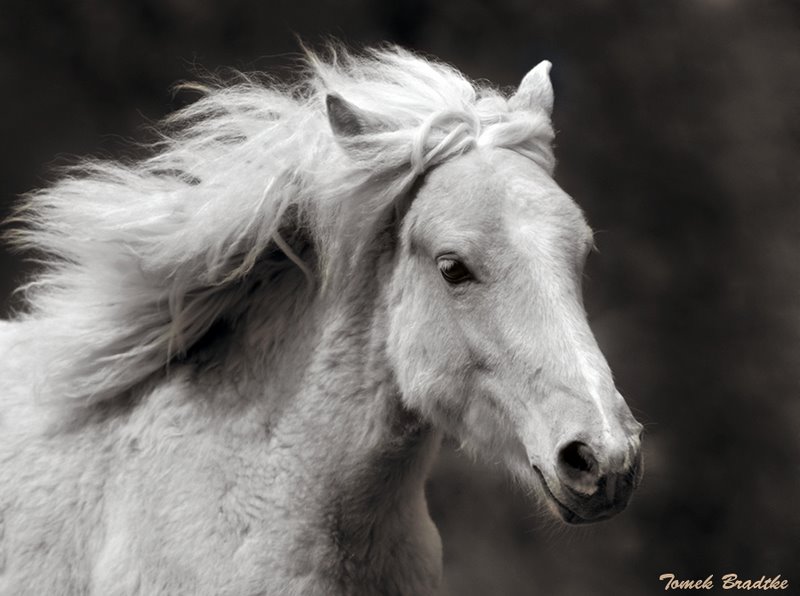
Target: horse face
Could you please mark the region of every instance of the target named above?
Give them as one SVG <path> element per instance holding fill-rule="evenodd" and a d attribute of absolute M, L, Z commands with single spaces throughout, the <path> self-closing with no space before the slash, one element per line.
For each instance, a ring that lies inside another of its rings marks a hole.
<path fill-rule="evenodd" d="M 406 404 L 479 455 L 504 462 L 524 483 L 539 487 L 554 510 L 568 523 L 581 523 L 607 518 L 625 507 L 641 473 L 640 427 L 613 384 L 612 376 L 588 326 L 581 298 L 582 269 L 593 238 L 580 210 L 543 169 L 530 160 L 505 149 L 479 149 L 444 164 L 430 172 L 405 217 L 390 295 L 389 353 Z"/>

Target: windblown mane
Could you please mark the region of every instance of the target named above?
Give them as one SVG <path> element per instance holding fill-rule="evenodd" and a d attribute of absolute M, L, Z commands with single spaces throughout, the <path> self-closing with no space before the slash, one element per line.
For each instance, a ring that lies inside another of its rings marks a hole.
<path fill-rule="evenodd" d="M 551 169 L 552 127 L 544 111 L 513 110 L 501 92 L 472 83 L 454 69 L 393 47 L 356 56 L 341 52 L 326 60 L 309 54 L 307 77 L 291 89 L 248 79 L 233 86 L 209 88 L 203 98 L 167 119 L 151 157 L 132 164 L 101 162 L 84 163 L 52 187 L 30 194 L 14 220 L 22 226 L 12 234 L 15 244 L 45 254 L 46 269 L 24 288 L 30 311 L 20 317 L 39 321 L 41 343 L 50 347 L 44 367 L 48 374 L 42 392 L 63 403 L 87 405 L 113 397 L 141 382 L 195 344 L 220 317 L 246 300 L 242 281 L 253 275 L 270 280 L 269 262 L 261 263 L 263 255 L 283 250 L 314 282 L 307 291 L 325 292 L 346 282 L 349 272 L 376 237 L 391 207 L 426 169 L 477 145 L 508 146 Z M 376 131 L 336 142 L 326 115 L 326 95 L 336 93 L 384 124 Z M 302 263 L 289 247 L 293 233 L 302 229 L 314 247 L 315 263 Z"/>

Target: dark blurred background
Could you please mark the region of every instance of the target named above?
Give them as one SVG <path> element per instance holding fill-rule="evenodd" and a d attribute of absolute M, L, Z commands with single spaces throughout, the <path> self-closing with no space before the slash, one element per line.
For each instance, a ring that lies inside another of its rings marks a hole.
<path fill-rule="evenodd" d="M 0 8 L 0 104 L 0 214 L 5 214 L 18 195 L 50 181 L 54 167 L 83 154 L 111 157 L 130 154 L 126 138 L 145 139 L 142 127 L 189 101 L 170 92 L 172 84 L 224 66 L 288 76 L 299 55 L 295 34 L 314 47 L 331 35 L 355 47 L 388 40 L 440 57 L 474 78 L 512 86 L 541 58 L 553 60 L 560 184 L 580 202 L 597 232 L 598 253 L 589 258 L 585 296 L 593 327 L 633 411 L 647 424 L 645 480 L 629 509 L 611 522 L 579 529 L 561 527 L 536 510 L 498 471 L 473 462 L 446 448 L 429 487 L 430 508 L 443 536 L 447 595 L 589 595 L 652 594 L 664 590 L 657 576 L 668 571 L 687 579 L 733 572 L 749 578 L 780 574 L 790 579 L 790 592 L 800 593 L 800 140 L 800 3 L 785 1 L 709 0 L 659 1 L 411 0 L 406 2 L 219 0 L 102 0 L 46 1 L 2 0 Z M 19 256 L 0 251 L 0 306 L 8 313 L 10 292 L 27 271 Z"/>

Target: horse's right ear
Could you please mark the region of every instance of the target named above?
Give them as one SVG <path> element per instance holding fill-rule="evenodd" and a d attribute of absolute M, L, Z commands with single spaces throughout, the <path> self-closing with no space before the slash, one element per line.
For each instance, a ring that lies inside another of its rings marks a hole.
<path fill-rule="evenodd" d="M 385 128 L 378 118 L 359 108 L 335 93 L 329 93 L 326 97 L 326 104 L 328 119 L 334 135 L 339 138 L 348 138 L 373 133 Z"/>

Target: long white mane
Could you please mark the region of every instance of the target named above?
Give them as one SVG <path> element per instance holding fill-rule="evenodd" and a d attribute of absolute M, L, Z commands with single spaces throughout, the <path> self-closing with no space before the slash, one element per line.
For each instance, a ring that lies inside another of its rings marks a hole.
<path fill-rule="evenodd" d="M 264 255 L 281 249 L 315 281 L 308 291 L 323 291 L 345 283 L 354 264 L 377 236 L 389 210 L 427 168 L 479 145 L 506 146 L 552 168 L 552 128 L 545 110 L 514 110 L 502 92 L 472 83 L 454 69 L 393 47 L 358 56 L 340 52 L 325 60 L 310 54 L 308 75 L 291 88 L 247 79 L 233 86 L 209 88 L 203 98 L 169 118 L 150 158 L 134 163 L 85 162 L 52 187 L 30 194 L 14 220 L 21 225 L 13 234 L 14 243 L 44 255 L 45 269 L 25 289 L 29 309 L 21 318 L 37 320 L 41 344 L 49 346 L 44 365 L 48 377 L 40 391 L 61 402 L 85 406 L 119 395 L 165 367 L 171 359 L 189 349 L 230 309 L 240 308 L 247 297 L 242 282 L 255 274 L 270 279 L 260 260 Z M 326 95 L 336 93 L 383 125 L 354 139 L 335 139 L 326 114 Z M 314 246 L 315 262 L 303 264 L 290 248 L 292 234 L 301 228 Z"/>

